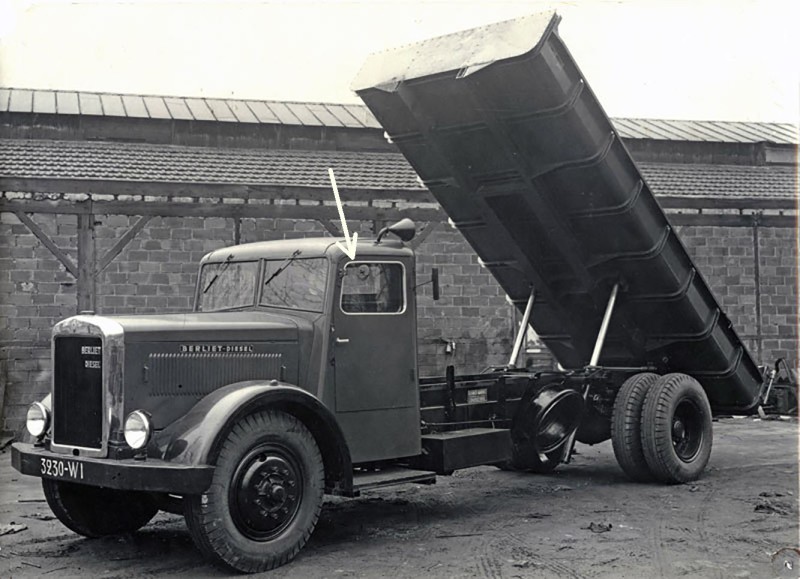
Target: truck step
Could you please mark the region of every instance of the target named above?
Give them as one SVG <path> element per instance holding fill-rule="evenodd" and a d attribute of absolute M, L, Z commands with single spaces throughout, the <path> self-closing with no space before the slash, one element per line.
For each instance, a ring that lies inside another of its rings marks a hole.
<path fill-rule="evenodd" d="M 436 480 L 436 473 L 429 471 L 411 469 L 398 466 L 392 466 L 373 472 L 360 472 L 354 473 L 353 487 L 356 494 L 366 490 L 408 483 L 427 484 L 434 484 Z"/>

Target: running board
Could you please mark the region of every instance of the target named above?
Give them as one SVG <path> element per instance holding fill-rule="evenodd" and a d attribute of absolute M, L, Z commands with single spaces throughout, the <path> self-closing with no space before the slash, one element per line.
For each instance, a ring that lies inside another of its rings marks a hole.
<path fill-rule="evenodd" d="M 390 466 L 379 471 L 361 472 L 354 473 L 353 482 L 353 486 L 354 496 L 358 496 L 361 491 L 369 490 L 397 485 L 410 483 L 423 484 L 435 484 L 436 480 L 436 473 L 429 471 L 411 469 L 398 466 Z"/>

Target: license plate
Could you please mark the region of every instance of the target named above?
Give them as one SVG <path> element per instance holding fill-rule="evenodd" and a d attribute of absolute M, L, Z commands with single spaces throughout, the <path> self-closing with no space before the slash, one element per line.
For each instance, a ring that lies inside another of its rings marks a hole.
<path fill-rule="evenodd" d="M 71 460 L 50 458 L 40 458 L 40 471 L 42 476 L 52 478 L 74 480 L 83 480 L 84 476 L 83 463 Z"/>

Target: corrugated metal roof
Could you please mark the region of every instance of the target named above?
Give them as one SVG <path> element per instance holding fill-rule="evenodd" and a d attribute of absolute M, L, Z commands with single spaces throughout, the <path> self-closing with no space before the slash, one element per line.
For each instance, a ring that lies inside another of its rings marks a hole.
<path fill-rule="evenodd" d="M 77 91 L 57 91 L 34 89 L 0 88 L 0 112 L 13 112 L 49 114 L 120 116 L 137 118 L 176 119 L 249 123 L 261 123 L 358 128 L 380 128 L 379 124 L 364 105 L 299 102 L 245 100 L 171 96 L 131 95 Z M 768 142 L 779 144 L 799 144 L 798 128 L 789 123 L 772 123 L 619 118 L 611 119 L 622 138 L 684 141 L 741 143 Z"/>
<path fill-rule="evenodd" d="M 139 181 L 214 184 L 246 184 L 251 185 L 329 187 L 328 167 L 335 168 L 338 183 L 344 188 L 383 189 L 418 191 L 423 189 L 413 169 L 400 153 L 347 152 L 261 149 L 222 149 L 201 147 L 103 142 L 0 139 L 0 178 L 83 179 L 134 182 Z M 639 167 L 656 195 L 683 195 L 687 196 L 793 198 L 797 191 L 795 168 L 787 166 L 744 166 L 640 163 Z"/>

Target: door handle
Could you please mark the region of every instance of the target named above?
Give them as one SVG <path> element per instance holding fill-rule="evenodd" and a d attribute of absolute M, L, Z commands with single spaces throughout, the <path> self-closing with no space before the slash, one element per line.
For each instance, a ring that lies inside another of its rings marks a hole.
<path fill-rule="evenodd" d="M 341 344 L 349 343 L 349 338 L 341 338 L 337 337 L 336 339 L 336 343 Z"/>

